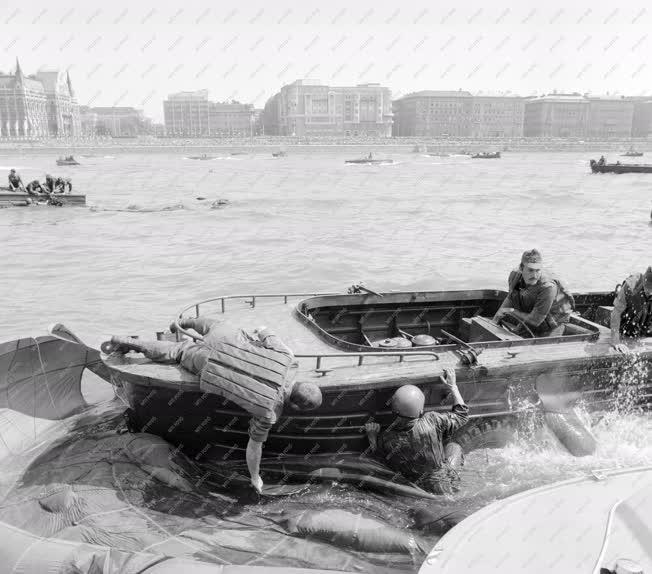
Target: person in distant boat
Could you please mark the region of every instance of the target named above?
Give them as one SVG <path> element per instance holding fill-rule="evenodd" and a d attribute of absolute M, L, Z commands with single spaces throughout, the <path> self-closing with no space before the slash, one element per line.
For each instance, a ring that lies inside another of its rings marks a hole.
<path fill-rule="evenodd" d="M 64 193 L 67 191 L 69 194 L 72 190 L 72 186 L 70 178 L 57 177 L 54 182 L 54 186 L 55 190 L 54 193 Z"/>
<path fill-rule="evenodd" d="M 600 166 L 604 166 L 606 164 L 606 160 L 603 154 L 598 161 L 598 165 Z"/>
<path fill-rule="evenodd" d="M 20 190 L 25 191 L 25 187 L 20 176 L 15 169 L 11 169 L 8 176 L 9 188 L 11 191 L 15 191 Z"/>
<path fill-rule="evenodd" d="M 365 427 L 371 450 L 391 468 L 424 489 L 437 494 L 450 493 L 454 491 L 459 480 L 456 469 L 462 464 L 462 453 L 460 445 L 450 441 L 454 432 L 467 423 L 469 410 L 457 387 L 455 371 L 451 368 L 445 368 L 442 382 L 450 387 L 454 402 L 450 413 L 424 412 L 425 398 L 423 393 L 418 387 L 411 385 L 404 385 L 395 392 L 391 400 L 391 408 L 396 419 L 381 433 L 379 423 L 367 423 Z"/>
<path fill-rule="evenodd" d="M 373 160 L 373 154 L 374 153 L 370 152 L 367 159 L 372 160 Z"/>
<path fill-rule="evenodd" d="M 574 298 L 562 281 L 551 273 L 543 270 L 543 262 L 541 254 L 538 250 L 533 249 L 523 253 L 519 268 L 511 272 L 508 281 L 509 293 L 496 313 L 493 319 L 497 321 L 506 315 L 510 315 L 525 323 L 536 337 L 553 337 L 563 335 L 566 325 L 575 306 Z M 516 329 L 518 334 L 525 333 L 524 327 L 520 326 Z"/>
<path fill-rule="evenodd" d="M 621 337 L 636 339 L 643 337 L 652 337 L 652 265 L 643 273 L 636 273 L 629 276 L 622 284 L 618 290 L 614 303 L 610 322 L 612 346 L 618 351 L 625 354 L 629 353 L 628 347 L 621 342 Z"/>
<path fill-rule="evenodd" d="M 125 352 L 132 350 L 143 353 L 152 361 L 166 363 L 180 363 L 185 369 L 200 376 L 200 388 L 203 392 L 215 394 L 233 402 L 251 414 L 246 459 L 253 487 L 260 493 L 263 485 L 260 475 L 260 464 L 263 446 L 271 428 L 279 420 L 285 404 L 293 411 L 309 411 L 321 406 L 322 396 L 319 386 L 309 382 L 296 382 L 296 365 L 293 353 L 280 339 L 266 327 L 257 328 L 252 335 L 241 329 L 236 331 L 219 328 L 219 321 L 203 318 L 188 318 L 180 321 L 179 325 L 185 329 L 190 328 L 203 335 L 203 341 L 188 340 L 180 342 L 156 341 L 145 341 L 128 337 L 112 337 L 111 342 L 102 345 L 104 352 Z"/>

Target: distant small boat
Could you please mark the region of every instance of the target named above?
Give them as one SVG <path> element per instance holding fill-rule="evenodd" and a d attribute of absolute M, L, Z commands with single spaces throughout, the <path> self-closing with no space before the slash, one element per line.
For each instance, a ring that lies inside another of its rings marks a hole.
<path fill-rule="evenodd" d="M 501 152 L 497 151 L 499 152 L 483 152 L 475 154 L 474 153 L 471 157 L 474 159 L 499 159 L 501 156 Z"/>
<path fill-rule="evenodd" d="M 72 155 L 64 158 L 60 158 L 56 160 L 57 165 L 59 166 L 76 165 L 80 165 L 80 163 L 76 161 Z"/>
<path fill-rule="evenodd" d="M 435 157 L 450 157 L 450 154 L 440 153 L 427 153 L 428 156 Z"/>
<path fill-rule="evenodd" d="M 191 156 L 187 159 L 198 160 L 211 160 L 215 159 L 215 156 L 209 156 L 205 154 L 204 154 L 200 156 Z"/>
<path fill-rule="evenodd" d="M 272 155 L 274 157 L 285 157 L 287 156 L 287 152 L 283 151 L 279 151 L 277 152 L 273 152 Z"/>
<path fill-rule="evenodd" d="M 645 153 L 636 151 L 632 148 L 630 148 L 626 153 L 622 154 L 621 155 L 621 156 L 626 157 L 640 157 L 644 155 L 644 154 Z"/>
<path fill-rule="evenodd" d="M 231 155 L 233 156 L 238 155 L 247 155 L 247 152 L 241 151 L 237 151 L 239 152 L 231 152 L 230 156 Z"/>
<path fill-rule="evenodd" d="M 592 159 L 590 161 L 590 166 L 593 173 L 614 173 L 618 174 L 629 173 L 652 173 L 652 164 L 622 164 L 618 162 L 610 164 L 605 163 L 601 164 Z"/>
<path fill-rule="evenodd" d="M 368 157 L 362 158 L 349 160 L 345 160 L 345 163 L 354 164 L 390 164 L 394 161 L 390 159 L 374 159 L 371 153 Z"/>

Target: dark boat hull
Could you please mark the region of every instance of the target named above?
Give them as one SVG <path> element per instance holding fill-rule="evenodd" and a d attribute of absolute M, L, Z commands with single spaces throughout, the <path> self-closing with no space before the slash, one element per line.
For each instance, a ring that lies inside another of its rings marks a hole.
<path fill-rule="evenodd" d="M 359 354 L 377 349 L 361 343 L 359 333 L 361 317 L 369 337 L 383 337 L 381 330 L 419 324 L 420 316 L 434 334 L 474 321 L 474 316 L 490 316 L 506 295 L 503 291 L 460 292 L 452 306 L 444 293 L 387 294 L 382 300 L 356 295 L 313 297 L 290 311 L 290 305 L 280 305 L 284 314 L 270 315 L 261 309 L 261 324 L 275 324 L 298 356 L 312 348 L 319 354 L 335 341 L 343 354 L 315 366 L 315 359 L 300 358 L 299 380 L 310 380 L 320 385 L 324 398 L 320 409 L 307 414 L 285 413 L 271 432 L 265 447 L 266 455 L 360 452 L 368 448 L 363 425 L 372 420 L 388 425 L 392 417 L 386 404 L 398 386 L 408 383 L 420 386 L 426 397 L 426 410 L 450 411 L 449 390 L 438 378 L 444 366 L 456 368 L 459 387 L 470 407 L 472 420 L 464 430 L 489 420 L 515 425 L 522 413 L 537 403 L 537 378 L 552 375 L 562 382 L 563 393 L 581 398 L 590 409 L 610 407 L 620 379 L 631 360 L 609 349 L 609 329 L 595 322 L 613 300 L 613 295 L 604 293 L 577 295 L 578 309 L 585 318 L 577 318 L 568 336 L 544 339 L 514 340 L 509 338 L 474 342 L 474 348 L 483 350 L 477 365 L 464 364 L 456 344 L 443 344 L 425 349 L 436 352 L 438 359 L 414 355 L 397 358 L 387 353 L 369 358 L 363 365 L 356 364 Z M 119 393 L 130 406 L 129 420 L 132 430 L 154 433 L 184 448 L 191 456 L 213 458 L 242 457 L 248 438 L 249 415 L 230 402 L 200 391 L 197 377 L 176 366 L 156 365 L 146 360 L 122 357 L 103 357 Z M 652 360 L 652 345 L 648 345 L 638 356 L 649 371 L 640 388 L 640 401 L 652 401 L 652 391 L 649 364 Z M 399 301 L 404 321 L 394 321 L 393 301 Z M 246 315 L 235 314 L 235 324 L 244 324 L 241 317 L 251 316 L 251 307 Z"/>
<path fill-rule="evenodd" d="M 384 164 L 393 163 L 393 160 L 369 159 L 356 159 L 352 160 L 345 160 L 345 163 L 354 164 Z"/>
<path fill-rule="evenodd" d="M 56 162 L 58 166 L 71 166 L 80 165 L 80 163 L 76 161 L 57 160 Z"/>
<path fill-rule="evenodd" d="M 593 173 L 613 173 L 617 174 L 632 173 L 652 173 L 652 164 L 610 164 L 600 165 L 596 162 L 590 164 Z"/>
<path fill-rule="evenodd" d="M 32 204 L 31 202 L 35 197 L 23 192 L 12 192 L 0 190 L 0 207 L 28 206 Z M 54 194 L 54 196 L 57 200 L 62 202 L 63 206 L 76 206 L 81 207 L 86 206 L 86 195 L 72 194 Z"/>
<path fill-rule="evenodd" d="M 501 158 L 501 156 L 500 152 L 495 152 L 497 153 L 487 154 L 477 154 L 471 155 L 472 159 L 497 159 Z"/>

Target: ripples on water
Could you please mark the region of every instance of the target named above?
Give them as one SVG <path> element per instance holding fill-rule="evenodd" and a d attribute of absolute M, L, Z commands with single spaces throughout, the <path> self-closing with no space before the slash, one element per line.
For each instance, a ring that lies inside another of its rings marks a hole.
<path fill-rule="evenodd" d="M 460 157 L 436 158 L 393 153 L 396 164 L 377 166 L 344 165 L 344 160 L 358 154 L 341 150 L 330 153 L 290 152 L 287 158 L 271 158 L 268 152 L 204 161 L 184 160 L 186 154 L 137 154 L 84 158 L 82 166 L 56 168 L 55 155 L 2 155 L 0 165 L 19 168 L 25 182 L 48 172 L 72 177 L 75 191 L 85 191 L 89 209 L 30 208 L 0 210 L 3 286 L 8 301 L 0 318 L 3 340 L 43 333 L 50 322 L 64 322 L 90 344 L 98 345 L 112 333 L 127 333 L 150 337 L 188 303 L 222 293 L 339 290 L 360 279 L 376 289 L 505 288 L 507 276 L 524 249 L 536 246 L 574 290 L 609 290 L 629 274 L 650 265 L 652 229 L 649 224 L 651 180 L 640 175 L 600 176 L 590 174 L 587 153 L 508 153 L 500 160 L 472 160 Z M 652 430 L 649 418 L 635 413 L 604 416 L 594 427 L 600 447 L 594 456 L 576 459 L 563 452 L 552 437 L 544 433 L 499 450 L 476 451 L 469 456 L 464 470 L 466 489 L 455 501 L 416 503 L 343 488 L 312 493 L 294 500 L 291 504 L 358 511 L 403 528 L 411 525 L 414 506 L 425 505 L 433 516 L 444 516 L 454 508 L 464 515 L 500 496 L 601 468 L 652 464 Z M 244 513 L 263 514 L 274 509 L 275 505 L 243 507 Z M 210 209 L 212 202 L 223 197 L 231 203 L 220 209 Z M 402 564 L 399 569 L 416 571 L 418 564 Z M 428 540 L 434 544 L 438 534 L 430 532 Z"/>

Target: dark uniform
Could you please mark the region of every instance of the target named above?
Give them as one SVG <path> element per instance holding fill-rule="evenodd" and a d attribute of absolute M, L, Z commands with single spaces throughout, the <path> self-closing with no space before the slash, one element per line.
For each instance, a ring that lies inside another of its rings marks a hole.
<path fill-rule="evenodd" d="M 378 455 L 391 468 L 426 490 L 437 493 L 448 490 L 445 485 L 458 480 L 448 463 L 444 445 L 452 438 L 453 433 L 467 422 L 469 409 L 466 404 L 455 404 L 450 413 L 427 412 L 417 419 L 397 416 L 390 426 L 378 437 Z"/>
<path fill-rule="evenodd" d="M 12 170 L 8 177 L 9 187 L 12 191 L 19 189 L 22 184 L 22 180 L 19 175 Z"/>
<path fill-rule="evenodd" d="M 529 314 L 525 322 L 538 337 L 558 336 L 563 334 L 563 325 L 569 321 L 570 315 L 574 307 L 574 299 L 561 281 L 549 272 L 543 271 L 540 278 L 536 285 L 526 285 L 519 270 L 513 270 L 510 274 L 508 282 L 509 286 L 509 293 L 506 302 L 502 305 Z"/>

